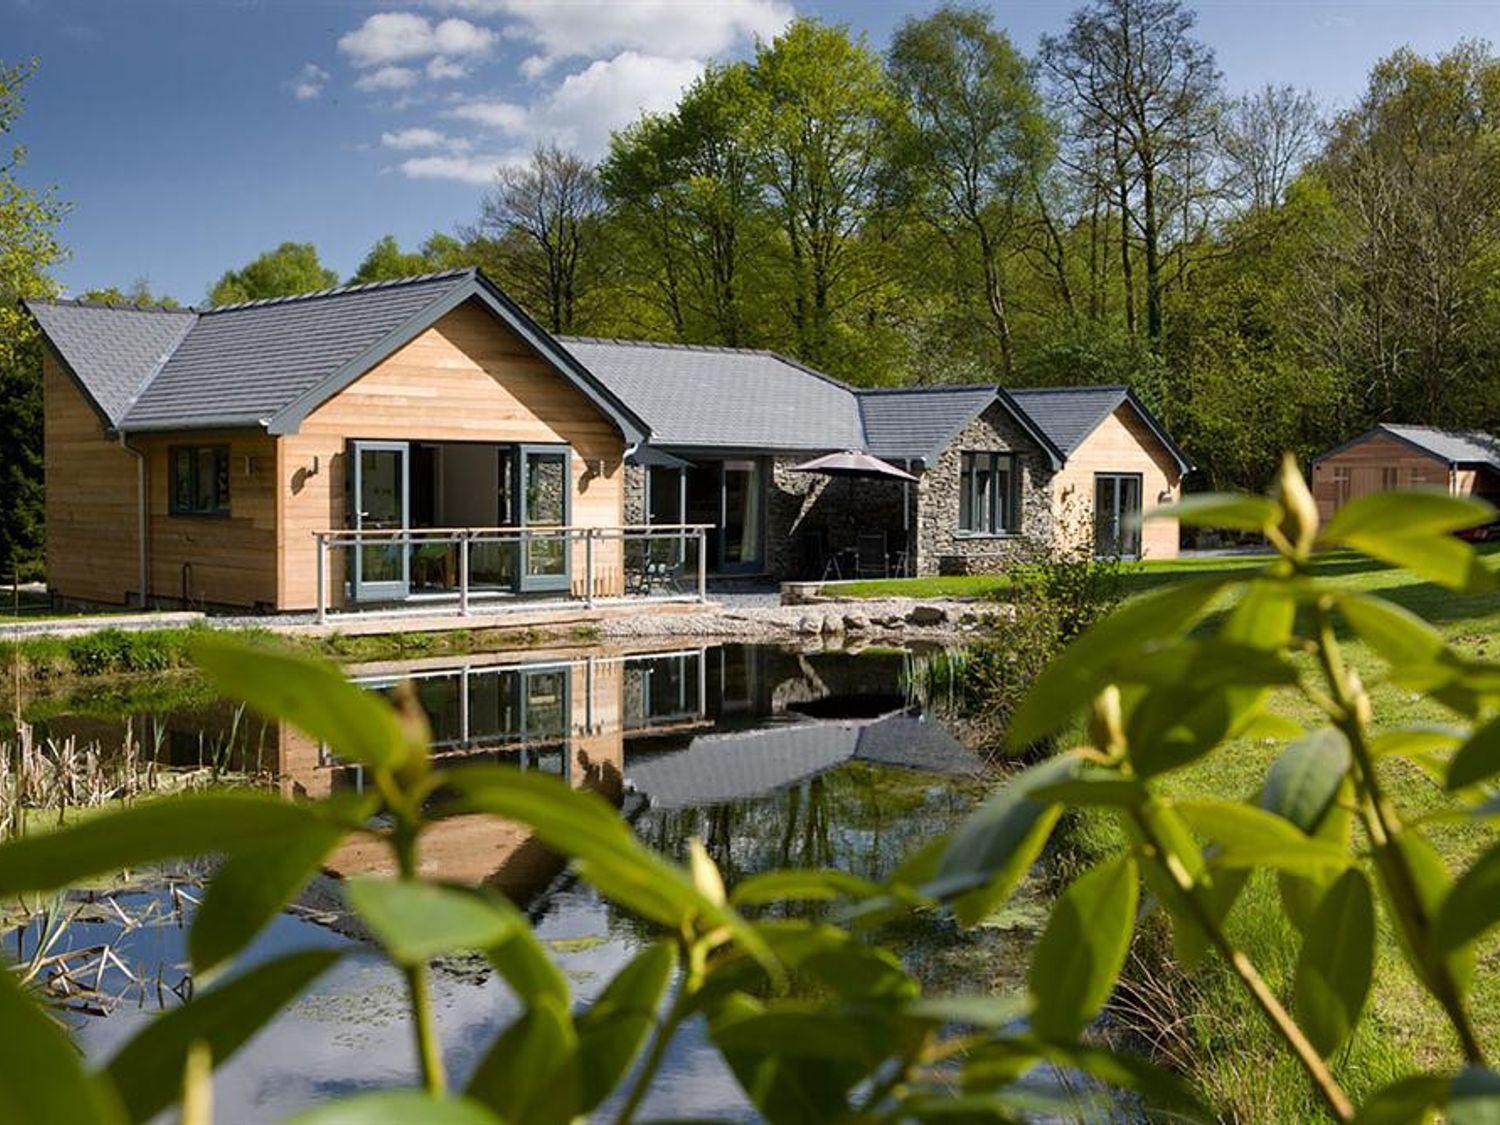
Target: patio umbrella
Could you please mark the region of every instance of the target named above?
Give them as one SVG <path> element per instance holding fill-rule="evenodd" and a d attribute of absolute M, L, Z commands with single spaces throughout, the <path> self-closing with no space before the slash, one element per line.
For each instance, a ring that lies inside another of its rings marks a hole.
<path fill-rule="evenodd" d="M 852 450 L 825 455 L 794 466 L 791 472 L 814 473 L 831 477 L 844 477 L 850 479 L 850 502 L 848 509 L 851 528 L 855 526 L 855 509 L 853 503 L 853 479 L 897 480 L 903 482 L 903 525 L 909 521 L 909 508 L 908 491 L 910 483 L 915 482 L 918 478 L 892 464 L 868 453 Z"/>
<path fill-rule="evenodd" d="M 867 453 L 851 450 L 826 455 L 794 466 L 791 471 L 835 476 L 892 479 L 910 482 L 916 481 L 916 477 L 892 464 Z"/>

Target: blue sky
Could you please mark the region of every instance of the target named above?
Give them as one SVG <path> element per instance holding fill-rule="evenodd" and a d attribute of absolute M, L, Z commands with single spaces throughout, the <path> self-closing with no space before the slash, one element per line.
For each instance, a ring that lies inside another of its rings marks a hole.
<path fill-rule="evenodd" d="M 284 240 L 314 241 L 327 264 L 347 276 L 374 240 L 388 231 L 407 245 L 472 218 L 492 167 L 551 137 L 598 156 L 611 129 L 646 109 L 664 109 L 708 59 L 741 56 L 797 13 L 849 24 L 881 48 L 902 19 L 931 9 L 931 0 L 171 0 L 0 0 L 0 58 L 40 58 L 18 137 L 29 147 L 28 183 L 53 185 L 74 207 L 61 233 L 72 254 L 56 275 L 70 293 L 147 276 L 154 290 L 196 303 L 221 272 Z M 1469 36 L 1500 41 L 1500 4 L 1494 0 L 1378 2 L 1319 0 L 1199 0 L 1199 33 L 1215 50 L 1231 91 L 1286 81 L 1311 90 L 1331 107 L 1356 100 L 1371 62 L 1403 44 L 1431 54 Z M 1043 34 L 1061 29 L 1075 4 L 1067 0 L 999 0 L 995 18 L 1028 53 Z"/>

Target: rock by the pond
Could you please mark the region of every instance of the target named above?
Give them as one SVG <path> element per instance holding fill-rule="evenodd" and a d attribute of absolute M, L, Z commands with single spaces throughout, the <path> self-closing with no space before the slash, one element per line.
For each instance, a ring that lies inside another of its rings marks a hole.
<path fill-rule="evenodd" d="M 797 620 L 797 632 L 804 635 L 813 635 L 821 633 L 822 626 L 820 621 L 810 616 L 803 616 Z"/>
<path fill-rule="evenodd" d="M 936 605 L 917 605 L 910 610 L 906 619 L 910 624 L 921 627 L 932 627 L 944 625 L 950 622 L 950 612 L 947 607 Z"/>
<path fill-rule="evenodd" d="M 871 620 L 862 613 L 855 612 L 843 615 L 843 626 L 846 632 L 864 632 L 869 630 L 871 626 Z"/>
<path fill-rule="evenodd" d="M 840 615 L 834 614 L 830 614 L 823 619 L 822 624 L 822 632 L 825 634 L 842 634 L 844 627 L 843 619 Z"/>

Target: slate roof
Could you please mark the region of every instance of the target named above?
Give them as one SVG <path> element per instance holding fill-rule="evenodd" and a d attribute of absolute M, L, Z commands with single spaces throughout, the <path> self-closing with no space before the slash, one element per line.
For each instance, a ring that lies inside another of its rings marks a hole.
<path fill-rule="evenodd" d="M 196 322 L 198 314 L 191 310 L 140 309 L 93 303 L 32 300 L 26 303 L 39 325 L 110 426 L 118 426 L 136 396 L 177 347 Z"/>
<path fill-rule="evenodd" d="M 1072 387 L 1016 389 L 1009 393 L 1021 407 L 1053 440 L 1067 457 L 1076 451 L 1101 423 L 1123 404 L 1129 403 L 1177 462 L 1180 471 L 1187 472 L 1193 468 L 1192 462 L 1132 391 L 1122 384 Z"/>
<path fill-rule="evenodd" d="M 1493 435 L 1480 431 L 1455 431 L 1433 427 L 1392 424 L 1383 424 L 1376 427 L 1454 466 L 1479 465 L 1500 469 L 1500 440 Z"/>
<path fill-rule="evenodd" d="M 146 311 L 72 301 L 27 301 L 27 307 L 84 392 L 94 400 L 112 427 L 124 432 L 215 427 L 264 426 L 272 432 L 292 432 L 306 413 L 454 307 L 472 298 L 484 304 L 620 425 L 630 442 L 650 436 L 640 419 L 482 274 L 471 268 L 205 309 L 176 312 Z"/>
<path fill-rule="evenodd" d="M 775 353 L 766 351 L 562 336 L 559 341 L 621 399 L 629 403 L 651 429 L 653 445 L 674 449 L 722 449 L 752 451 L 814 452 L 865 447 L 857 399 L 849 387 Z"/>
<path fill-rule="evenodd" d="M 462 283 L 467 275 L 462 270 L 397 284 L 379 284 L 208 309 L 130 409 L 124 427 L 132 430 L 201 425 L 255 424 L 270 417 Z"/>
<path fill-rule="evenodd" d="M 964 385 L 948 387 L 913 388 L 896 391 L 866 391 L 857 393 L 868 451 L 886 460 L 923 460 L 941 450 L 965 425 L 994 401 L 998 389 L 992 385 Z"/>

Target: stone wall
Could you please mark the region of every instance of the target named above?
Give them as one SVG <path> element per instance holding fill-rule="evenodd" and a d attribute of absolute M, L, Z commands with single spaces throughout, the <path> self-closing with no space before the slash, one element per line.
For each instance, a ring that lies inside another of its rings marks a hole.
<path fill-rule="evenodd" d="M 647 467 L 633 464 L 625 464 L 623 471 L 623 518 L 627 526 L 639 526 L 647 523 L 646 495 L 647 483 Z"/>
<path fill-rule="evenodd" d="M 778 578 L 822 578 L 826 556 L 856 548 L 861 532 L 884 532 L 889 553 L 901 549 L 907 537 L 902 524 L 906 491 L 901 482 L 891 480 L 834 478 L 791 470 L 811 455 L 773 458 L 767 498 L 767 547 L 768 571 Z M 820 561 L 808 540 L 821 536 L 825 559 Z"/>
<path fill-rule="evenodd" d="M 936 463 L 920 476 L 917 527 L 917 573 L 921 575 L 997 573 L 1016 561 L 1048 551 L 1051 540 L 1052 518 L 1050 489 L 1052 470 L 1045 454 L 998 401 L 976 418 L 942 451 Z M 961 457 L 964 452 L 1012 452 L 1017 454 L 1021 524 L 1019 532 L 996 535 L 958 535 Z"/>

